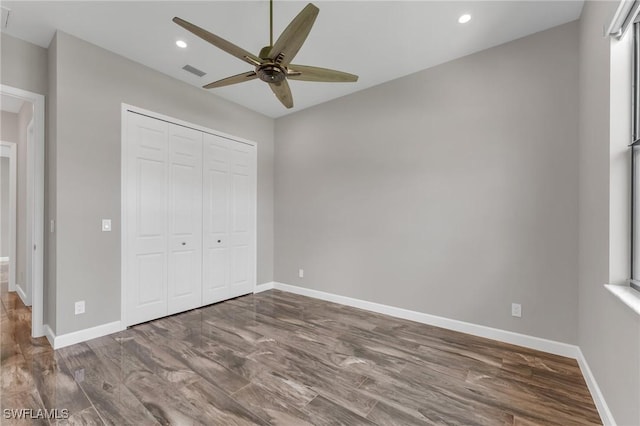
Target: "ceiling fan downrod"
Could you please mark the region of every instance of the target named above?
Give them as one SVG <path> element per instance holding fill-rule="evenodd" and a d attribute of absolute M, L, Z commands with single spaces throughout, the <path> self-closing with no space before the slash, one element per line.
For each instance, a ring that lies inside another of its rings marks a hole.
<path fill-rule="evenodd" d="M 262 59 L 268 59 L 271 49 L 273 46 L 273 0 L 269 0 L 270 6 L 270 26 L 269 45 L 262 48 L 258 56 Z"/>

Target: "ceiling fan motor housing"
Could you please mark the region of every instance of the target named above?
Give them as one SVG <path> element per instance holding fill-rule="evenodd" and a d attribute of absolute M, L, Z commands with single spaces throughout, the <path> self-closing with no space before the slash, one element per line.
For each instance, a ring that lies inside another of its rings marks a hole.
<path fill-rule="evenodd" d="M 256 73 L 261 81 L 269 83 L 276 83 L 280 82 L 284 80 L 286 76 L 286 72 L 279 66 L 275 64 L 265 64 L 257 67 Z"/>

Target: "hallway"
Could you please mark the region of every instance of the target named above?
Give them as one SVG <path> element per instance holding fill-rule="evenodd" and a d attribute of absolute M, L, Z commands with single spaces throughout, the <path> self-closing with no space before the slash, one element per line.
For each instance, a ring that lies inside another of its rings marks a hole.
<path fill-rule="evenodd" d="M 9 408 L 44 409 L 43 403 L 39 395 L 35 381 L 44 381 L 56 368 L 53 364 L 53 351 L 46 338 L 42 337 L 35 339 L 31 339 L 31 309 L 25 306 L 15 292 L 9 292 L 7 287 L 8 263 L 3 261 L 0 265 L 0 388 L 1 399 L 0 404 L 2 409 Z M 1 424 L 11 424 L 3 418 Z M 45 419 L 42 424 L 49 424 Z"/>

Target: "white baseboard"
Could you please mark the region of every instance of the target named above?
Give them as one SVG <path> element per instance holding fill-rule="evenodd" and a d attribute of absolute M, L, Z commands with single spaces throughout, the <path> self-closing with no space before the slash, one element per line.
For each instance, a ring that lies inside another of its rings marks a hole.
<path fill-rule="evenodd" d="M 580 348 L 578 348 L 578 353 L 576 358 L 589 390 L 591 394 L 604 426 L 616 426 L 616 423 L 592 372 Z"/>
<path fill-rule="evenodd" d="M 578 347 L 574 345 L 489 327 L 447 318 L 362 300 L 315 290 L 282 283 L 274 282 L 274 288 L 280 290 L 324 300 L 358 308 L 434 326 L 495 340 L 546 352 L 576 359 L 578 355 Z"/>
<path fill-rule="evenodd" d="M 48 324 L 44 324 L 44 332 L 47 339 L 52 348 L 55 348 L 55 334 Z"/>
<path fill-rule="evenodd" d="M 25 306 L 31 306 L 31 305 L 27 299 L 27 295 L 25 291 L 23 290 L 22 285 L 18 284 L 16 284 L 16 286 L 15 290 L 18 295 L 22 301 Z"/>
<path fill-rule="evenodd" d="M 48 325 L 45 325 L 45 334 L 54 349 L 58 349 L 78 343 L 121 331 L 125 329 L 121 321 L 116 321 L 105 324 L 82 330 L 57 336 L 55 334 Z"/>
<path fill-rule="evenodd" d="M 274 287 L 274 282 L 267 282 L 269 283 L 265 283 L 257 285 L 256 286 L 254 292 L 254 294 L 262 292 L 273 289 Z"/>

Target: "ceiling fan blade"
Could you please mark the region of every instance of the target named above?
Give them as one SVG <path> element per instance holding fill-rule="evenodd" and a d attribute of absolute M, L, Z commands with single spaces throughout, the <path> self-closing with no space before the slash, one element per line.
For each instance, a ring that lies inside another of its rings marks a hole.
<path fill-rule="evenodd" d="M 257 78 L 257 74 L 252 71 L 236 75 L 216 81 L 203 86 L 203 88 L 208 89 L 227 86 L 252 80 Z"/>
<path fill-rule="evenodd" d="M 276 83 L 269 83 L 270 88 L 283 105 L 287 108 L 293 108 L 293 101 L 291 92 L 288 84 L 286 80 Z"/>
<path fill-rule="evenodd" d="M 226 52 L 254 66 L 261 64 L 263 62 L 258 57 L 243 49 L 203 29 L 193 24 L 178 17 L 174 17 L 172 22 L 174 22 L 197 36 Z"/>
<path fill-rule="evenodd" d="M 319 82 L 355 82 L 358 80 L 358 76 L 353 74 L 348 73 L 324 68 L 292 64 L 288 66 L 288 71 L 292 74 L 287 74 L 287 78 L 293 80 Z"/>
<path fill-rule="evenodd" d="M 308 35 L 320 10 L 310 2 L 292 21 L 282 33 L 268 54 L 270 58 L 277 61 L 278 56 L 282 57 L 278 62 L 285 66 L 290 63 L 298 52 Z"/>

